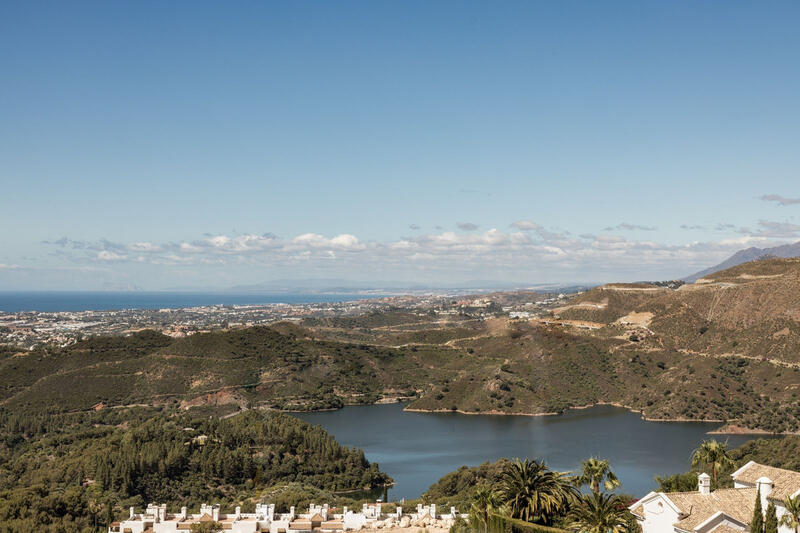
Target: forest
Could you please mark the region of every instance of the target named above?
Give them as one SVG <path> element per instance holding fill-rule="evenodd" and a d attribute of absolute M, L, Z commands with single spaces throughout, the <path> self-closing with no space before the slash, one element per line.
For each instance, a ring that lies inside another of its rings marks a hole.
<path fill-rule="evenodd" d="M 228 418 L 200 417 L 172 409 L 135 408 L 68 415 L 24 416 L 0 410 L 0 531 L 91 531 L 108 523 L 130 506 L 141 506 L 151 502 L 194 507 L 205 501 L 250 509 L 265 496 L 286 510 L 291 505 L 305 505 L 316 496 L 334 499 L 351 491 L 371 489 L 392 483 L 376 464 L 369 463 L 361 450 L 341 446 L 321 428 L 310 425 L 288 414 L 252 411 Z"/>

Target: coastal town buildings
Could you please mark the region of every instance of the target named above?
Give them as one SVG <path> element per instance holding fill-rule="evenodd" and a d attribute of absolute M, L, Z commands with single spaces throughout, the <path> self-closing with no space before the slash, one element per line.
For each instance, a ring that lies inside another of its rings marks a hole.
<path fill-rule="evenodd" d="M 331 508 L 327 505 L 311 505 L 306 513 L 296 513 L 294 506 L 286 513 L 276 513 L 274 504 L 258 504 L 253 513 L 243 513 L 237 506 L 233 513 L 221 513 L 219 505 L 202 504 L 198 513 L 189 514 L 186 507 L 182 507 L 179 513 L 168 513 L 165 504 L 151 504 L 140 514 L 131 507 L 128 519 L 110 524 L 109 533 L 174 533 L 191 531 L 192 525 L 205 522 L 215 522 L 220 524 L 221 531 L 237 533 L 334 533 L 366 529 L 426 527 L 433 525 L 448 529 L 458 515 L 456 509 L 451 507 L 449 513 L 441 514 L 434 505 L 424 506 L 420 504 L 414 513 L 404 514 L 401 507 L 393 507 L 377 502 L 373 504 L 364 504 L 357 512 L 345 507 L 341 509 Z"/>
<path fill-rule="evenodd" d="M 800 496 L 800 473 L 789 470 L 768 466 L 750 461 L 731 475 L 735 487 L 712 490 L 710 476 L 704 473 L 699 475 L 697 491 L 668 493 L 653 491 L 629 507 L 641 526 L 643 533 L 732 533 L 747 532 L 754 513 L 756 498 L 760 496 L 763 513 L 771 501 L 775 505 L 778 521 L 786 512 L 784 500 Z M 785 525 L 781 525 L 778 533 L 794 533 L 793 529 Z"/>

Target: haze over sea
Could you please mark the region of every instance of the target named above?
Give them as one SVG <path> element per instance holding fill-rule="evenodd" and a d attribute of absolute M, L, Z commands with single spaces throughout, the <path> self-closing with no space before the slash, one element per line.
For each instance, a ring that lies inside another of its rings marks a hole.
<path fill-rule="evenodd" d="M 98 310 L 147 309 L 194 307 L 212 305 L 253 305 L 283 303 L 294 304 L 337 302 L 357 300 L 377 296 L 373 294 L 347 293 L 265 293 L 261 292 L 241 293 L 213 292 L 143 292 L 56 291 L 10 291 L 0 293 L 0 311 L 5 312 L 35 311 L 48 312 Z"/>

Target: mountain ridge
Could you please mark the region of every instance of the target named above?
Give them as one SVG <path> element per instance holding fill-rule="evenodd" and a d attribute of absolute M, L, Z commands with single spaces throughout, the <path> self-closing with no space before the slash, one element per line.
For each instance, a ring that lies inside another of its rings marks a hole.
<path fill-rule="evenodd" d="M 714 266 L 705 269 L 683 278 L 681 280 L 688 283 L 693 283 L 697 280 L 719 271 L 725 270 L 746 262 L 754 261 L 771 257 L 782 258 L 790 258 L 800 256 L 800 240 L 798 242 L 765 248 L 752 247 L 740 250 L 724 261 Z"/>

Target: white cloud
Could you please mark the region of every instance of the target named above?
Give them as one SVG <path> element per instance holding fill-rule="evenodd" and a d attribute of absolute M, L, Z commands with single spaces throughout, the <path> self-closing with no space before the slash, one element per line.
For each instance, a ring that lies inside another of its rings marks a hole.
<path fill-rule="evenodd" d="M 758 229 L 754 230 L 747 228 L 738 228 L 737 233 L 748 235 L 752 237 L 776 239 L 795 239 L 800 238 L 800 225 L 788 222 L 780 222 L 761 219 L 758 223 Z"/>
<path fill-rule="evenodd" d="M 210 237 L 204 240 L 207 244 L 213 247 L 220 248 L 225 248 L 231 242 L 230 238 L 224 235 L 220 235 L 216 236 Z"/>
<path fill-rule="evenodd" d="M 790 198 L 786 197 L 776 194 L 769 194 L 759 197 L 763 201 L 768 201 L 777 203 L 778 205 L 785 206 L 789 205 L 800 204 L 800 198 Z"/>
<path fill-rule="evenodd" d="M 359 242 L 358 238 L 353 235 L 347 234 L 342 234 L 335 237 L 330 240 L 331 245 L 341 248 L 362 249 L 363 247 Z"/>
<path fill-rule="evenodd" d="M 127 246 L 127 249 L 133 252 L 159 252 L 163 250 L 161 246 L 148 242 L 138 242 L 136 243 L 132 243 Z"/>
<path fill-rule="evenodd" d="M 649 226 L 636 224 L 632 224 L 627 222 L 623 222 L 615 226 L 611 226 L 607 227 L 602 231 L 654 231 L 658 229 L 653 226 Z"/>
<path fill-rule="evenodd" d="M 306 233 L 292 239 L 291 243 L 295 245 L 304 246 L 316 249 L 328 249 L 357 250 L 364 249 L 365 246 L 359 242 L 358 238 L 350 234 L 341 234 L 331 238 L 327 238 L 319 234 L 313 233 Z"/>
<path fill-rule="evenodd" d="M 734 238 L 713 242 L 693 242 L 686 244 L 666 244 L 651 240 L 630 239 L 622 235 L 582 233 L 574 237 L 567 232 L 548 230 L 530 221 L 516 221 L 509 232 L 494 228 L 481 232 L 440 231 L 385 241 L 362 241 L 355 235 L 346 233 L 330 236 L 317 233 L 307 233 L 284 239 L 271 234 L 219 235 L 206 236 L 196 240 L 177 242 L 138 241 L 127 244 L 104 240 L 84 243 L 79 247 L 72 247 L 73 241 L 66 239 L 48 243 L 57 248 L 56 260 L 79 264 L 113 262 L 117 264 L 155 265 L 164 268 L 182 265 L 225 269 L 226 275 L 234 268 L 250 268 L 252 272 L 278 272 L 289 276 L 301 269 L 325 269 L 325 275 L 350 276 L 357 272 L 372 272 L 391 277 L 412 270 L 424 279 L 431 275 L 446 280 L 456 273 L 476 277 L 512 277 L 531 280 L 554 279 L 569 281 L 601 278 L 609 273 L 625 276 L 617 279 L 655 279 L 662 275 L 681 275 L 717 263 L 741 248 L 754 245 L 762 246 L 800 234 L 800 226 L 786 222 L 781 223 L 762 220 L 755 232 L 742 232 Z"/>
<path fill-rule="evenodd" d="M 541 226 L 533 222 L 525 220 L 526 221 L 519 221 L 513 222 L 510 226 L 519 230 L 524 231 L 533 231 L 541 229 Z"/>
<path fill-rule="evenodd" d="M 118 254 L 114 252 L 106 250 L 102 250 L 96 254 L 96 259 L 100 261 L 120 261 L 128 258 L 124 255 Z"/>

